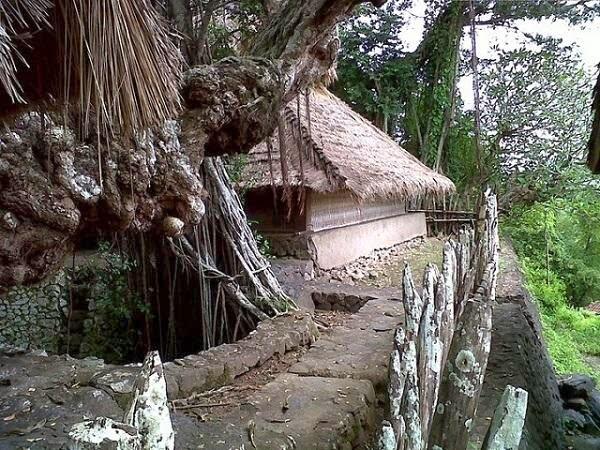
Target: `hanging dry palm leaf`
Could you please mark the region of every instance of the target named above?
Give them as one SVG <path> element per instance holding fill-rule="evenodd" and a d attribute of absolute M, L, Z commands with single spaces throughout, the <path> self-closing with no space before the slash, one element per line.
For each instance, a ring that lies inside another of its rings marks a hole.
<path fill-rule="evenodd" d="M 64 60 L 66 72 L 71 72 L 77 78 L 79 106 L 84 118 L 84 130 L 88 131 L 91 113 L 96 115 L 99 128 L 117 126 L 125 133 L 159 125 L 177 114 L 180 101 L 179 93 L 182 59 L 165 25 L 148 0 L 123 1 L 119 0 L 57 0 L 64 20 L 65 53 Z"/>
<path fill-rule="evenodd" d="M 166 25 L 148 0 L 1 0 L 0 5 L 0 102 L 3 109 L 1 116 L 13 103 L 30 103 L 43 102 L 62 97 L 68 105 L 80 114 L 84 131 L 114 132 L 127 134 L 150 127 L 158 126 L 177 115 L 180 104 L 179 90 L 183 63 L 181 56 Z M 93 116 L 96 130 L 90 130 Z"/>
<path fill-rule="evenodd" d="M 0 87 L 4 88 L 13 103 L 24 103 L 22 88 L 18 78 L 17 69 L 18 65 L 28 65 L 18 48 L 18 42 L 26 36 L 19 36 L 22 30 L 27 29 L 31 32 L 36 30 L 43 26 L 49 27 L 48 16 L 52 3 L 48 0 L 1 0 L 0 5 Z"/>

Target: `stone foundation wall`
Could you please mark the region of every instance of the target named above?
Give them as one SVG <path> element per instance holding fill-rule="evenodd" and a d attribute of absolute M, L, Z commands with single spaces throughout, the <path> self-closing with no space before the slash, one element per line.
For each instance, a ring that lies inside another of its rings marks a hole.
<path fill-rule="evenodd" d="M 265 233 L 264 236 L 268 239 L 272 255 L 279 257 L 285 257 L 303 259 L 311 259 L 308 242 L 306 234 L 280 233 L 273 234 Z"/>
<path fill-rule="evenodd" d="M 64 272 L 41 284 L 34 286 L 12 288 L 5 294 L 0 297 L 0 346 L 7 346 L 28 349 L 41 349 L 52 352 L 58 352 L 60 337 L 65 328 L 68 311 L 68 304 Z"/>

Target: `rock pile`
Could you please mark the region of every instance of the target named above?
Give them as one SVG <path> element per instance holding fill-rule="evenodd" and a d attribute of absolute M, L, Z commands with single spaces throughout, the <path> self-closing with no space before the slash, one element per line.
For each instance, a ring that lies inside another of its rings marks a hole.
<path fill-rule="evenodd" d="M 326 271 L 324 269 L 320 275 L 321 279 L 327 279 L 334 282 L 338 281 L 346 284 L 353 285 L 357 282 L 366 278 L 374 279 L 380 276 L 382 268 L 387 262 L 402 255 L 408 250 L 419 246 L 424 242 L 424 238 L 419 237 L 410 241 L 398 244 L 389 248 L 375 250 L 372 254 L 358 259 L 344 266 L 334 268 Z"/>
<path fill-rule="evenodd" d="M 576 450 L 591 448 L 600 448 L 600 413 L 600 392 L 596 387 L 595 381 L 587 375 L 569 375 L 558 380 L 559 382 L 559 391 L 563 401 L 564 413 L 564 424 L 567 435 L 571 437 L 572 448 Z"/>

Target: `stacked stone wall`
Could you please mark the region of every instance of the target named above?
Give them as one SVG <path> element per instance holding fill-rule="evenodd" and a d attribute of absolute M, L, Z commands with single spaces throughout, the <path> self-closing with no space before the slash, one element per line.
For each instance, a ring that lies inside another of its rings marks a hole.
<path fill-rule="evenodd" d="M 68 295 L 65 288 L 65 273 L 61 273 L 40 285 L 12 288 L 6 293 L 0 296 L 0 346 L 28 349 L 41 349 L 56 353 L 59 349 L 61 337 L 64 332 L 68 310 Z"/>

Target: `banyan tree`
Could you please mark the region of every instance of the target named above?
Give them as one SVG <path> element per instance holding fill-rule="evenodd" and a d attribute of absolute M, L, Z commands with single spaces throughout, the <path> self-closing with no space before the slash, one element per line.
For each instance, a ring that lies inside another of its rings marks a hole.
<path fill-rule="evenodd" d="M 294 0 L 256 2 L 263 14 L 255 30 L 230 56 L 217 60 L 206 52 L 206 34 L 215 10 L 229 20 L 236 2 L 172 0 L 4 0 L 0 1 L 0 195 L 0 288 L 37 282 L 60 268 L 81 237 L 112 236 L 127 240 L 127 250 L 141 260 L 136 281 L 144 296 L 161 291 L 172 309 L 175 295 L 184 303 L 197 295 L 199 316 L 203 319 L 202 347 L 224 338 L 216 323 L 233 319 L 228 339 L 234 338 L 238 327 L 250 329 L 254 322 L 292 307 L 260 253 L 218 156 L 247 151 L 274 131 L 283 107 L 330 70 L 339 47 L 334 28 L 361 0 Z M 167 335 L 172 332 L 173 322 L 160 329 Z M 175 318 L 163 307 L 163 317 Z M 385 0 L 370 0 L 379 7 Z"/>

